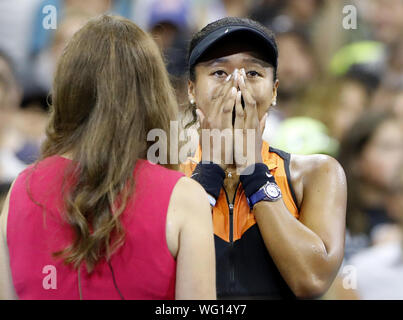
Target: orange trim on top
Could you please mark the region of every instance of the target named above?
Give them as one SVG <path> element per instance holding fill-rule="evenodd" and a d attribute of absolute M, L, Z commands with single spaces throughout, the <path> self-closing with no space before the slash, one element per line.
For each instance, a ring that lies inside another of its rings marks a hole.
<path fill-rule="evenodd" d="M 299 218 L 298 208 L 294 202 L 286 173 L 284 160 L 274 152 L 270 152 L 269 144 L 263 140 L 262 151 L 262 160 L 268 167 L 275 179 L 282 192 L 282 198 L 288 210 L 295 218 Z M 255 217 L 248 204 L 241 184 L 239 184 L 234 203 L 233 218 L 233 241 L 239 240 L 246 231 L 256 223 Z M 223 240 L 229 242 L 230 221 L 229 218 L 229 209 L 224 189 L 222 189 L 218 199 L 216 205 L 213 209 L 213 217 L 214 233 Z M 199 145 L 194 157 L 189 158 L 189 161 L 181 165 L 181 171 L 190 177 L 197 164 L 201 159 L 201 146 Z"/>

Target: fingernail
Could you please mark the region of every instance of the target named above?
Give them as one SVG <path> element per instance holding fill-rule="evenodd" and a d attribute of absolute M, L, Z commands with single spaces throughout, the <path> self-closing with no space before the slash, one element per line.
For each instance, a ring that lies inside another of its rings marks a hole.
<path fill-rule="evenodd" d="M 226 79 L 225 81 L 227 82 L 231 79 L 232 75 L 231 73 Z"/>
<path fill-rule="evenodd" d="M 245 85 L 245 80 L 243 76 L 240 77 L 240 82 L 243 84 L 241 85 Z"/>
<path fill-rule="evenodd" d="M 238 78 L 238 69 L 235 69 L 234 72 L 234 80 L 236 81 Z"/>
<path fill-rule="evenodd" d="M 245 69 L 243 67 L 241 70 L 241 74 L 246 77 Z"/>
<path fill-rule="evenodd" d="M 234 87 L 232 87 L 232 95 L 235 95 L 237 93 L 237 89 Z"/>

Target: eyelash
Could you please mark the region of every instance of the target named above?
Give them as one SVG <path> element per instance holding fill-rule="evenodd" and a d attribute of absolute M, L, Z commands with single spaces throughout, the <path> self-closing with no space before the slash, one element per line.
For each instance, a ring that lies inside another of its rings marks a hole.
<path fill-rule="evenodd" d="M 221 70 L 217 70 L 215 71 L 211 74 L 220 78 L 225 77 L 227 77 L 227 73 L 225 71 Z M 224 74 L 221 75 L 217 75 L 217 73 L 220 73 L 219 72 Z"/>
<path fill-rule="evenodd" d="M 251 77 L 261 77 L 261 74 L 258 72 L 254 70 L 253 70 L 246 72 L 247 77 L 248 75 L 248 74 L 253 73 L 256 75 L 252 76 L 251 74 Z"/>
<path fill-rule="evenodd" d="M 217 70 L 211 73 L 215 76 L 221 78 L 225 77 L 226 78 L 228 76 L 226 72 L 223 70 Z M 247 76 L 249 76 L 253 78 L 257 77 L 261 77 L 261 74 L 258 72 L 254 70 L 253 70 L 245 72 Z M 216 74 L 218 73 L 223 73 L 220 75 Z M 251 75 L 252 72 L 255 75 Z"/>

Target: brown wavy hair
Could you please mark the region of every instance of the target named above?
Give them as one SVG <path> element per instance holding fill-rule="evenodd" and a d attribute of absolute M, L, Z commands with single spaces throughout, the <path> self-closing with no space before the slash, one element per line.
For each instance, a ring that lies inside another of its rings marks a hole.
<path fill-rule="evenodd" d="M 162 56 L 157 46 L 151 37 L 132 22 L 123 18 L 104 15 L 90 21 L 76 33 L 67 45 L 59 61 L 55 75 L 52 94 L 51 113 L 40 160 L 55 155 L 69 154 L 73 160 L 69 169 L 65 172 L 64 185 L 64 200 L 67 221 L 74 231 L 74 239 L 70 246 L 54 254 L 63 257 L 65 263 L 71 264 L 77 269 L 84 261 L 90 273 L 101 258 L 109 258 L 124 242 L 124 231 L 119 218 L 134 191 L 134 181 L 133 172 L 137 159 L 145 159 L 151 142 L 147 142 L 147 133 L 154 127 L 169 132 L 170 120 L 176 120 L 178 115 L 177 102 L 167 74 Z"/>

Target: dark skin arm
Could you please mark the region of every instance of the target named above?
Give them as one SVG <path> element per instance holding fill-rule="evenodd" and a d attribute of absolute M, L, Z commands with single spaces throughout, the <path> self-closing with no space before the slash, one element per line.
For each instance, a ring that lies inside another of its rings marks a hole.
<path fill-rule="evenodd" d="M 275 202 L 267 202 L 263 201 L 256 204 L 254 208 L 254 213 L 266 246 L 284 279 L 298 298 L 310 298 L 322 295 L 330 286 L 335 277 L 343 259 L 345 226 L 346 188 L 345 176 L 343 170 L 336 160 L 326 156 L 298 156 L 293 161 L 298 163 L 293 165 L 297 167 L 304 163 L 309 166 L 299 171 L 302 176 L 301 187 L 303 192 L 299 220 L 290 214 L 282 200 Z"/>
<path fill-rule="evenodd" d="M 291 169 L 292 183 L 297 194 L 300 216 L 298 220 L 289 212 L 282 199 L 275 202 L 262 201 L 256 204 L 253 209 L 259 228 L 267 248 L 282 276 L 296 296 L 300 298 L 310 298 L 322 295 L 330 287 L 342 262 L 344 251 L 345 219 L 346 205 L 346 180 L 344 172 L 339 163 L 331 157 L 320 155 L 310 156 L 291 156 Z M 256 140 L 252 149 L 247 143 L 247 139 L 241 135 L 234 134 L 235 159 L 240 158 L 237 154 L 237 145 L 242 145 L 242 139 L 247 151 L 247 163 L 257 163 L 262 162 L 260 151 L 262 131 L 261 123 L 258 119 L 256 104 L 251 94 L 247 82 L 240 80 L 239 87 L 245 102 L 245 110 L 243 111 L 237 98 L 235 128 L 256 130 Z M 240 169 L 244 168 L 246 164 L 236 163 Z"/>

